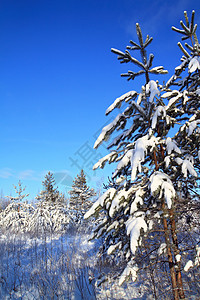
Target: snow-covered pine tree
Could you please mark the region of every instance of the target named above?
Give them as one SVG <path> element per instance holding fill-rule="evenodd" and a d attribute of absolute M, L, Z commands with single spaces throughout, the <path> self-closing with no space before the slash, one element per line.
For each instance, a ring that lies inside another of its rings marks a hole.
<path fill-rule="evenodd" d="M 28 194 L 26 194 L 24 193 L 26 189 L 26 187 L 22 187 L 22 183 L 19 179 L 18 184 L 17 186 L 13 185 L 15 190 L 15 193 L 18 195 L 14 197 L 12 196 L 7 196 L 7 198 L 11 201 L 17 201 L 21 202 L 22 201 L 30 195 Z"/>
<path fill-rule="evenodd" d="M 58 202 L 56 201 L 61 201 L 63 198 L 60 194 L 57 187 L 54 186 L 56 185 L 55 180 L 53 175 L 50 171 L 46 174 L 45 179 L 42 183 L 42 184 L 44 188 L 37 197 L 38 201 L 40 199 L 43 201 L 54 203 Z"/>
<path fill-rule="evenodd" d="M 127 263 L 119 279 L 119 285 L 131 277 L 134 282 L 141 268 L 152 269 L 152 275 L 155 270 L 165 268 L 165 275 L 171 279 L 171 292 L 166 290 L 167 278 L 160 289 L 154 280 L 153 295 L 157 300 L 164 289 L 166 297 L 177 299 L 184 299 L 199 293 L 197 289 L 191 291 L 183 274 L 183 265 L 188 257 L 190 249 L 194 259 L 189 261 L 184 268 L 185 272 L 193 266 L 197 269 L 199 265 L 200 239 L 198 235 L 190 240 L 186 239 L 185 232 L 178 232 L 182 219 L 180 202 L 184 197 L 184 208 L 188 205 L 192 198 L 196 197 L 196 204 L 199 208 L 200 118 L 200 49 L 196 33 L 197 25 L 194 24 L 194 10 L 190 22 L 185 11 L 186 26 L 181 20 L 182 29 L 172 28 L 183 35 L 183 40 L 190 39 L 191 44 L 185 44 L 190 54 L 185 49 L 180 42 L 179 45 L 184 54 L 181 65 L 176 68 L 174 74 L 165 86 L 150 78 L 154 74 L 163 74 L 167 73 L 161 66 L 152 67 L 154 55 L 147 56 L 146 47 L 153 41 L 148 35 L 144 41 L 139 24 L 135 24 L 139 43 L 130 40 L 130 44 L 124 52 L 112 48 L 113 53 L 117 54 L 121 63 L 132 63 L 141 69 L 135 72 L 131 71 L 121 75 L 129 80 L 134 79 L 141 75 L 145 75 L 145 81 L 139 92 L 133 90 L 128 92 L 115 100 L 106 111 L 106 115 L 110 114 L 113 110 L 121 107 L 122 103 L 127 105 L 126 109 L 116 117 L 112 123 L 104 127 L 94 146 L 95 149 L 114 132 L 120 132 L 108 146 L 112 151 L 93 166 L 103 168 L 106 162 L 117 162 L 117 166 L 112 175 L 112 182 L 107 190 L 93 205 L 85 215 L 86 219 L 93 215 L 98 215 L 99 211 L 103 210 L 108 214 L 94 232 L 94 238 L 102 236 L 104 240 L 104 254 L 111 255 L 112 260 Z M 132 56 L 131 51 L 139 51 L 141 55 L 141 61 Z M 177 89 L 170 89 L 173 84 L 177 84 Z M 146 265 L 148 259 L 149 266 Z"/>
<path fill-rule="evenodd" d="M 2 230 L 9 230 L 10 232 L 17 233 L 25 232 L 26 231 L 31 213 L 34 211 L 34 207 L 30 204 L 22 200 L 26 200 L 24 199 L 30 195 L 25 193 L 26 187 L 22 187 L 22 184 L 20 180 L 17 185 L 19 186 L 14 186 L 15 192 L 18 196 L 7 196 L 7 197 L 11 202 L 0 214 L 0 226 Z"/>
<path fill-rule="evenodd" d="M 57 187 L 55 187 L 55 180 L 52 172 L 48 172 L 45 179 L 42 183 L 44 188 L 36 198 L 37 202 L 34 212 L 30 217 L 29 224 L 27 230 L 28 232 L 37 234 L 46 234 L 61 233 L 65 232 L 71 219 L 69 216 L 67 208 L 67 204 L 65 200 L 64 195 L 58 191 Z"/>
<path fill-rule="evenodd" d="M 74 180 L 72 185 L 72 189 L 69 192 L 70 197 L 69 202 L 69 208 L 73 216 L 75 224 L 80 223 L 82 222 L 84 214 L 85 214 L 87 210 L 91 207 L 92 203 L 91 201 L 92 199 L 96 194 L 93 188 L 91 188 L 87 185 L 86 176 L 83 170 L 81 170 L 80 174 L 77 175 Z"/>

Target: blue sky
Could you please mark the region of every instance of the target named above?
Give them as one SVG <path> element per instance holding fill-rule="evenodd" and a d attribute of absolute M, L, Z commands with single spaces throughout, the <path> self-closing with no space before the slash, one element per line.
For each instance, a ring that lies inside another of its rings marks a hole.
<path fill-rule="evenodd" d="M 60 189 L 67 191 L 75 177 L 82 167 L 88 175 L 88 184 L 95 187 L 105 181 L 111 169 L 110 167 L 93 173 L 92 166 L 100 156 L 106 154 L 107 150 L 102 145 L 96 152 L 92 148 L 100 128 L 108 122 L 110 117 L 105 117 L 105 110 L 117 97 L 128 91 L 137 87 L 134 82 L 128 82 L 119 76 L 133 66 L 120 65 L 115 55 L 109 50 L 113 47 L 124 50 L 130 39 L 136 39 L 135 23 L 140 22 L 144 35 L 148 34 L 155 38 L 149 50 L 155 54 L 154 65 L 162 65 L 169 70 L 168 79 L 179 62 L 181 54 L 177 46 L 180 36 L 171 30 L 172 25 L 179 27 L 179 21 L 184 18 L 183 11 L 187 10 L 190 16 L 192 9 L 196 11 L 196 23 L 200 24 L 200 2 L 195 0 L 161 1 L 144 1 L 94 0 L 77 1 L 69 0 L 0 0 L 0 70 L 1 144 L 0 187 L 4 195 L 14 195 L 13 184 L 17 184 L 19 179 L 26 185 L 32 199 L 41 188 L 41 181 L 49 170 L 53 172 Z M 161 82 L 165 78 L 160 77 Z"/>

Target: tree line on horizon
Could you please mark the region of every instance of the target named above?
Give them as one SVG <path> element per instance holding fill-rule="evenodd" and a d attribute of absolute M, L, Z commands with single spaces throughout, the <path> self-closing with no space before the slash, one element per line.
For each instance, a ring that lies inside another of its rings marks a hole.
<path fill-rule="evenodd" d="M 9 230 L 15 232 L 26 232 L 39 233 L 43 231 L 46 231 L 50 233 L 63 232 L 70 228 L 81 227 L 83 222 L 83 216 L 92 204 L 92 199 L 96 194 L 94 190 L 87 185 L 86 176 L 82 169 L 80 173 L 74 179 L 71 190 L 69 192 L 69 198 L 66 198 L 63 194 L 58 191 L 53 173 L 49 172 L 47 173 L 43 182 L 42 181 L 43 189 L 36 197 L 34 203 L 29 203 L 27 199 L 29 195 L 25 191 L 27 187 L 23 187 L 22 183 L 19 179 L 18 185 L 14 186 L 15 190 L 16 196 L 10 196 L 1 200 L 2 205 L 0 213 L 0 230 Z"/>

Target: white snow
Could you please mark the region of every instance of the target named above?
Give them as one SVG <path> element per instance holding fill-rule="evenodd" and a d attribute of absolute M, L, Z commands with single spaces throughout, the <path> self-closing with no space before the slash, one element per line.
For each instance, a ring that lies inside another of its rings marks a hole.
<path fill-rule="evenodd" d="M 166 168 L 168 168 L 171 160 L 170 161 L 170 156 L 166 156 L 164 160 Z"/>
<path fill-rule="evenodd" d="M 137 104 L 137 105 L 141 105 L 140 104 L 142 100 L 143 93 L 141 93 L 138 95 Z"/>
<path fill-rule="evenodd" d="M 97 139 L 94 145 L 94 149 L 95 149 L 105 140 L 107 140 L 109 135 L 113 132 L 120 120 L 123 115 L 121 114 L 119 114 L 114 120 L 103 128 L 101 133 Z"/>
<path fill-rule="evenodd" d="M 125 197 L 126 192 L 127 191 L 123 190 L 119 192 L 118 193 L 116 197 L 115 196 L 111 204 L 109 211 L 109 216 L 112 217 L 113 217 L 113 216 L 115 212 L 119 207 L 120 199 L 123 197 Z"/>
<path fill-rule="evenodd" d="M 110 230 L 115 229 L 119 226 L 119 222 L 117 220 L 115 221 L 107 228 L 107 232 L 112 231 Z"/>
<path fill-rule="evenodd" d="M 157 171 L 151 175 L 150 180 L 150 185 L 151 193 L 154 197 L 155 196 L 159 194 L 158 198 L 162 198 L 163 194 L 167 204 L 168 208 L 170 209 L 172 205 L 172 200 L 175 196 L 176 195 L 172 182 L 168 176 L 168 175 L 159 171 Z"/>
<path fill-rule="evenodd" d="M 179 92 L 178 90 L 172 90 L 174 91 L 167 92 L 161 95 L 162 96 L 160 97 L 165 99 L 170 97 L 173 96 L 177 95 Z"/>
<path fill-rule="evenodd" d="M 187 130 L 188 136 L 190 136 L 194 131 L 198 125 L 199 123 L 200 125 L 200 120 L 195 120 L 197 121 L 193 121 L 189 123 L 189 126 Z"/>
<path fill-rule="evenodd" d="M 138 204 L 143 205 L 143 200 L 142 196 L 144 195 L 144 191 L 142 189 L 138 189 L 135 194 L 135 197 L 131 205 L 130 212 L 130 214 L 133 214 L 136 210 L 137 212 L 137 204 L 140 203 Z"/>
<path fill-rule="evenodd" d="M 186 264 L 184 268 L 185 273 L 186 272 L 192 267 L 193 267 L 193 263 L 190 259 Z"/>
<path fill-rule="evenodd" d="M 137 95 L 137 92 L 135 91 L 130 91 L 117 98 L 116 99 L 113 104 L 110 105 L 106 111 L 105 115 L 106 114 L 107 115 L 117 107 L 119 107 L 120 109 L 121 103 L 125 100 L 127 102 L 135 96 Z"/>
<path fill-rule="evenodd" d="M 181 151 L 178 147 L 176 141 L 174 141 L 169 137 L 167 137 L 166 142 L 166 149 L 169 155 L 173 152 L 171 151 L 174 151 L 179 154 L 181 154 Z"/>
<path fill-rule="evenodd" d="M 99 198 L 98 199 L 86 213 L 84 216 L 84 219 L 88 219 L 91 215 L 93 215 L 98 208 L 99 206 L 103 206 L 106 200 L 108 199 L 112 200 L 116 192 L 116 189 L 115 188 L 111 188 L 109 189 Z"/>
<path fill-rule="evenodd" d="M 134 191 L 135 189 L 136 188 L 132 187 L 126 191 L 127 190 L 123 189 L 119 191 L 115 194 L 115 196 L 112 201 L 109 211 L 110 218 L 111 216 L 112 218 L 115 212 L 120 206 L 120 202 L 123 201 L 127 200 Z"/>
<path fill-rule="evenodd" d="M 121 240 L 120 242 L 116 243 L 118 244 L 112 245 L 110 246 L 107 251 L 107 254 L 110 255 L 118 248 L 120 248 L 122 244 Z"/>
<path fill-rule="evenodd" d="M 178 95 L 175 96 L 170 99 L 167 106 L 165 106 L 165 110 L 167 111 L 172 106 L 181 98 L 182 98 L 183 94 L 179 92 L 178 91 Z"/>
<path fill-rule="evenodd" d="M 147 230 L 147 225 L 144 219 L 144 216 L 136 217 L 137 216 L 133 216 L 129 218 L 126 223 L 127 233 L 128 236 L 130 233 L 130 248 L 133 255 L 134 255 L 138 246 L 139 239 L 140 237 L 141 229 L 143 229 L 145 233 Z"/>
<path fill-rule="evenodd" d="M 119 155 L 115 152 L 117 151 L 112 151 L 112 152 L 108 154 L 102 158 L 93 166 L 93 170 L 96 170 L 98 168 L 103 168 L 107 160 L 110 163 L 111 162 Z"/>
<path fill-rule="evenodd" d="M 157 252 L 158 252 L 158 255 L 162 255 L 162 254 L 166 253 L 166 247 L 167 247 L 166 243 L 161 243 L 161 244 Z"/>
<path fill-rule="evenodd" d="M 131 161 L 131 165 L 132 171 L 131 176 L 131 180 L 134 181 L 136 177 L 137 173 L 138 172 L 136 171 L 141 172 L 141 163 L 144 162 L 147 151 L 148 148 L 151 147 L 150 150 L 151 151 L 153 150 L 155 146 L 159 143 L 159 138 L 157 138 L 153 135 L 151 135 L 151 131 L 150 133 L 137 140 L 135 144 L 135 149 L 134 149 Z"/>
<path fill-rule="evenodd" d="M 121 170 L 125 168 L 123 167 L 126 167 L 130 162 L 133 154 L 133 150 L 128 150 L 118 164 L 114 173 L 112 176 L 112 178 L 115 178 L 116 176 L 120 171 Z"/>
<path fill-rule="evenodd" d="M 136 281 L 137 277 L 137 274 L 138 268 L 136 264 L 134 265 L 130 262 L 129 262 L 121 275 L 119 281 L 119 286 L 120 286 L 125 282 L 126 278 L 130 276 L 130 274 L 133 282 Z"/>
<path fill-rule="evenodd" d="M 175 256 L 176 262 L 180 262 L 181 260 L 181 256 L 182 255 L 178 254 Z"/>
<path fill-rule="evenodd" d="M 146 93 L 150 93 L 149 102 L 152 103 L 155 96 L 160 94 L 160 93 L 157 87 L 157 83 L 153 80 L 150 80 L 146 86 Z"/>
<path fill-rule="evenodd" d="M 115 184 L 120 184 L 125 181 L 126 177 L 122 175 L 118 178 L 117 178 L 115 182 L 117 183 Z"/>
<path fill-rule="evenodd" d="M 200 246 L 198 245 L 196 245 L 196 254 L 195 261 L 195 265 L 198 266 L 200 265 Z"/>
<path fill-rule="evenodd" d="M 189 155 L 184 159 L 184 160 L 180 158 L 176 158 L 175 160 L 179 166 L 180 165 L 182 164 L 182 172 L 185 178 L 188 176 L 188 171 L 192 176 L 197 177 L 197 173 L 194 168 L 193 163 L 194 165 L 194 160 L 193 156 Z"/>
<path fill-rule="evenodd" d="M 183 104 L 185 105 L 189 99 L 188 95 L 188 91 L 186 90 L 184 90 L 183 93 Z"/>
<path fill-rule="evenodd" d="M 198 69 L 200 69 L 200 66 L 199 57 L 196 56 L 194 57 L 190 60 L 189 66 L 188 64 L 189 73 L 192 73 Z"/>
<path fill-rule="evenodd" d="M 157 121 L 158 117 L 162 116 L 162 118 L 165 118 L 166 116 L 166 111 L 164 107 L 163 106 L 159 106 L 157 107 L 152 119 L 152 126 L 151 124 L 152 129 L 155 129 L 157 124 Z"/>

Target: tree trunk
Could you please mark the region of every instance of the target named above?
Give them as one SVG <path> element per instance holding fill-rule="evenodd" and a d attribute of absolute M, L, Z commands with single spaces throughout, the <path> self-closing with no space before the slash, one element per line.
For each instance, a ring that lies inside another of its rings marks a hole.
<path fill-rule="evenodd" d="M 163 224 L 164 227 L 165 239 L 167 247 L 168 262 L 169 264 L 170 274 L 172 286 L 173 292 L 174 300 L 179 300 L 179 296 L 177 283 L 175 267 L 174 268 L 174 263 L 171 249 L 170 240 L 169 231 L 168 227 L 167 220 L 163 214 Z M 165 203 L 163 199 L 162 202 L 162 206 L 163 213 L 164 215 L 166 210 L 165 206 Z"/>
<path fill-rule="evenodd" d="M 174 254 L 175 256 L 179 254 L 178 240 L 177 237 L 176 230 L 176 226 L 174 214 L 174 210 L 172 209 L 170 209 L 169 212 L 170 218 L 171 232 L 174 249 Z M 183 286 L 182 279 L 181 268 L 181 264 L 180 262 L 176 262 L 176 277 L 178 288 L 179 295 L 180 299 L 185 299 L 184 291 Z"/>

